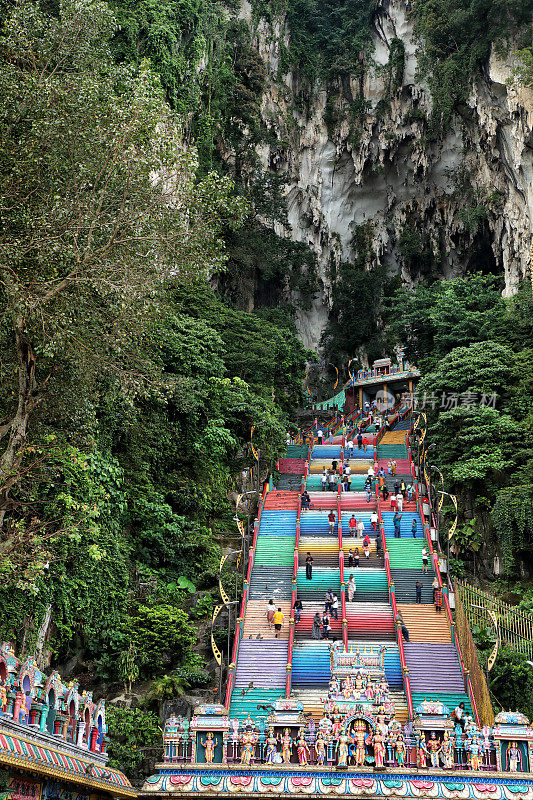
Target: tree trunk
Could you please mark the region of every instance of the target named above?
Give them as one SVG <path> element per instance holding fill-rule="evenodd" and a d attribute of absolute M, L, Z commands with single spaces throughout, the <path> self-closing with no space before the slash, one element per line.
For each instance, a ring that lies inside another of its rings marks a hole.
<path fill-rule="evenodd" d="M 19 377 L 18 402 L 17 409 L 10 426 L 9 439 L 6 449 L 0 459 L 0 530 L 3 525 L 6 509 L 6 502 L 10 488 L 17 480 L 17 472 L 22 460 L 30 416 L 38 402 L 38 387 L 35 375 L 36 365 L 36 356 L 32 345 L 24 333 L 23 321 L 19 318 L 15 325 L 16 346 L 19 365 L 18 369 Z"/>

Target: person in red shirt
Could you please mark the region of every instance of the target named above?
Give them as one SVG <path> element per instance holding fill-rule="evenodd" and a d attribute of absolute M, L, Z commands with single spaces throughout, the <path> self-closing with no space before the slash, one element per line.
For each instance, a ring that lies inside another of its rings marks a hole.
<path fill-rule="evenodd" d="M 334 527 L 336 520 L 333 510 L 331 510 L 328 516 L 329 530 L 332 535 L 334 531 Z"/>
<path fill-rule="evenodd" d="M 356 536 L 356 531 L 357 521 L 353 513 L 349 521 L 349 527 L 351 536 L 355 538 Z"/>

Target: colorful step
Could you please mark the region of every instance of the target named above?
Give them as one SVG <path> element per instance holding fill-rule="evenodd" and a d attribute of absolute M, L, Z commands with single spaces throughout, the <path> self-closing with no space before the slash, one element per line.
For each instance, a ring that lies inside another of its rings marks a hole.
<path fill-rule="evenodd" d="M 409 633 L 409 641 L 415 643 L 419 642 L 430 643 L 447 643 L 451 642 L 451 635 L 447 617 L 444 612 L 437 613 L 433 605 L 415 604 L 397 604 Z"/>
<path fill-rule="evenodd" d="M 436 692 L 445 688 L 447 692 L 464 693 L 465 689 L 464 680 L 455 646 L 451 643 L 423 643 L 405 642 L 404 649 L 406 664 L 409 670 L 409 678 L 412 692 Z"/>
<path fill-rule="evenodd" d="M 240 642 L 237 665 L 235 684 L 236 689 L 249 686 L 251 681 L 256 688 L 274 688 L 284 691 L 286 680 L 286 672 L 288 652 L 288 641 L 276 639 L 265 641 L 244 639 Z"/>

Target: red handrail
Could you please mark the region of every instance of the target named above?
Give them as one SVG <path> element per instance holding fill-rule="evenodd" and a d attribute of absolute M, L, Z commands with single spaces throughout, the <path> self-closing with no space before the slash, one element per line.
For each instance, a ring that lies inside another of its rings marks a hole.
<path fill-rule="evenodd" d="M 382 539 L 382 546 L 384 553 L 384 559 L 389 589 L 389 596 L 392 607 L 397 641 L 399 649 L 400 660 L 408 709 L 409 717 L 412 720 L 414 713 L 410 683 L 403 645 L 403 638 L 400 625 L 398 623 L 398 612 L 395 594 L 394 583 L 392 579 L 390 568 L 390 560 L 381 512 L 381 504 L 378 498 L 377 507 L 378 523 Z"/>

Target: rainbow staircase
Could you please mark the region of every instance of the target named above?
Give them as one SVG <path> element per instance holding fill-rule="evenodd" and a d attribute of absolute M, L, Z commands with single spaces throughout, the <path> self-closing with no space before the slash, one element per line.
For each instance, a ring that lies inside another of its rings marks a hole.
<path fill-rule="evenodd" d="M 399 539 L 394 536 L 393 509 L 372 493 L 370 503 L 362 489 L 370 464 L 376 469 L 396 459 L 397 476 L 387 476 L 387 482 L 415 482 L 407 436 L 411 421 L 402 419 L 392 430 L 372 436 L 366 450 L 355 447 L 350 457 L 352 491 L 321 491 L 321 473 L 336 460 L 339 467 L 349 454 L 343 437 L 335 435 L 332 443 L 288 446 L 286 458 L 279 461 L 277 488 L 264 494 L 254 528 L 254 538 L 234 652 L 235 666 L 231 669 L 226 700 L 230 715 L 238 718 L 267 716 L 274 700 L 290 696 L 302 701 L 305 713 L 321 718 L 331 675 L 329 641 L 313 638 L 313 616 L 324 611 L 325 592 L 330 588 L 339 598 L 338 620 L 330 615 L 330 640 L 342 640 L 346 649 L 385 647 L 385 669 L 399 719 L 404 721 L 424 699 L 439 699 L 451 709 L 462 701 L 469 712 L 476 713 L 469 677 L 465 674 L 446 596 L 442 611 L 438 614 L 433 604 L 433 582 L 436 576 L 442 584 L 417 490 L 411 503 L 404 502 Z M 266 605 L 271 598 L 286 618 L 278 639 L 267 624 Z M 362 521 L 371 541 L 370 558 L 365 560 L 361 538 L 354 536 L 348 522 L 352 516 Z M 378 512 L 384 553 L 376 554 L 376 531 L 371 529 L 370 514 Z M 295 624 L 291 609 L 297 596 L 304 604 L 300 620 Z M 352 573 L 357 586 L 353 601 L 349 601 L 344 589 Z M 409 632 L 409 641 L 404 641 L 395 619 L 400 613 Z M 348 567 L 348 553 L 359 548 L 360 567 Z M 301 510 L 301 495 L 304 487 L 310 492 L 310 510 Z M 312 578 L 306 577 L 305 560 L 309 552 L 313 558 Z M 425 546 L 429 554 L 428 572 L 422 571 L 422 551 Z M 422 603 L 416 603 L 416 581 L 422 584 Z M 328 512 L 335 512 L 335 523 L 330 531 Z"/>

